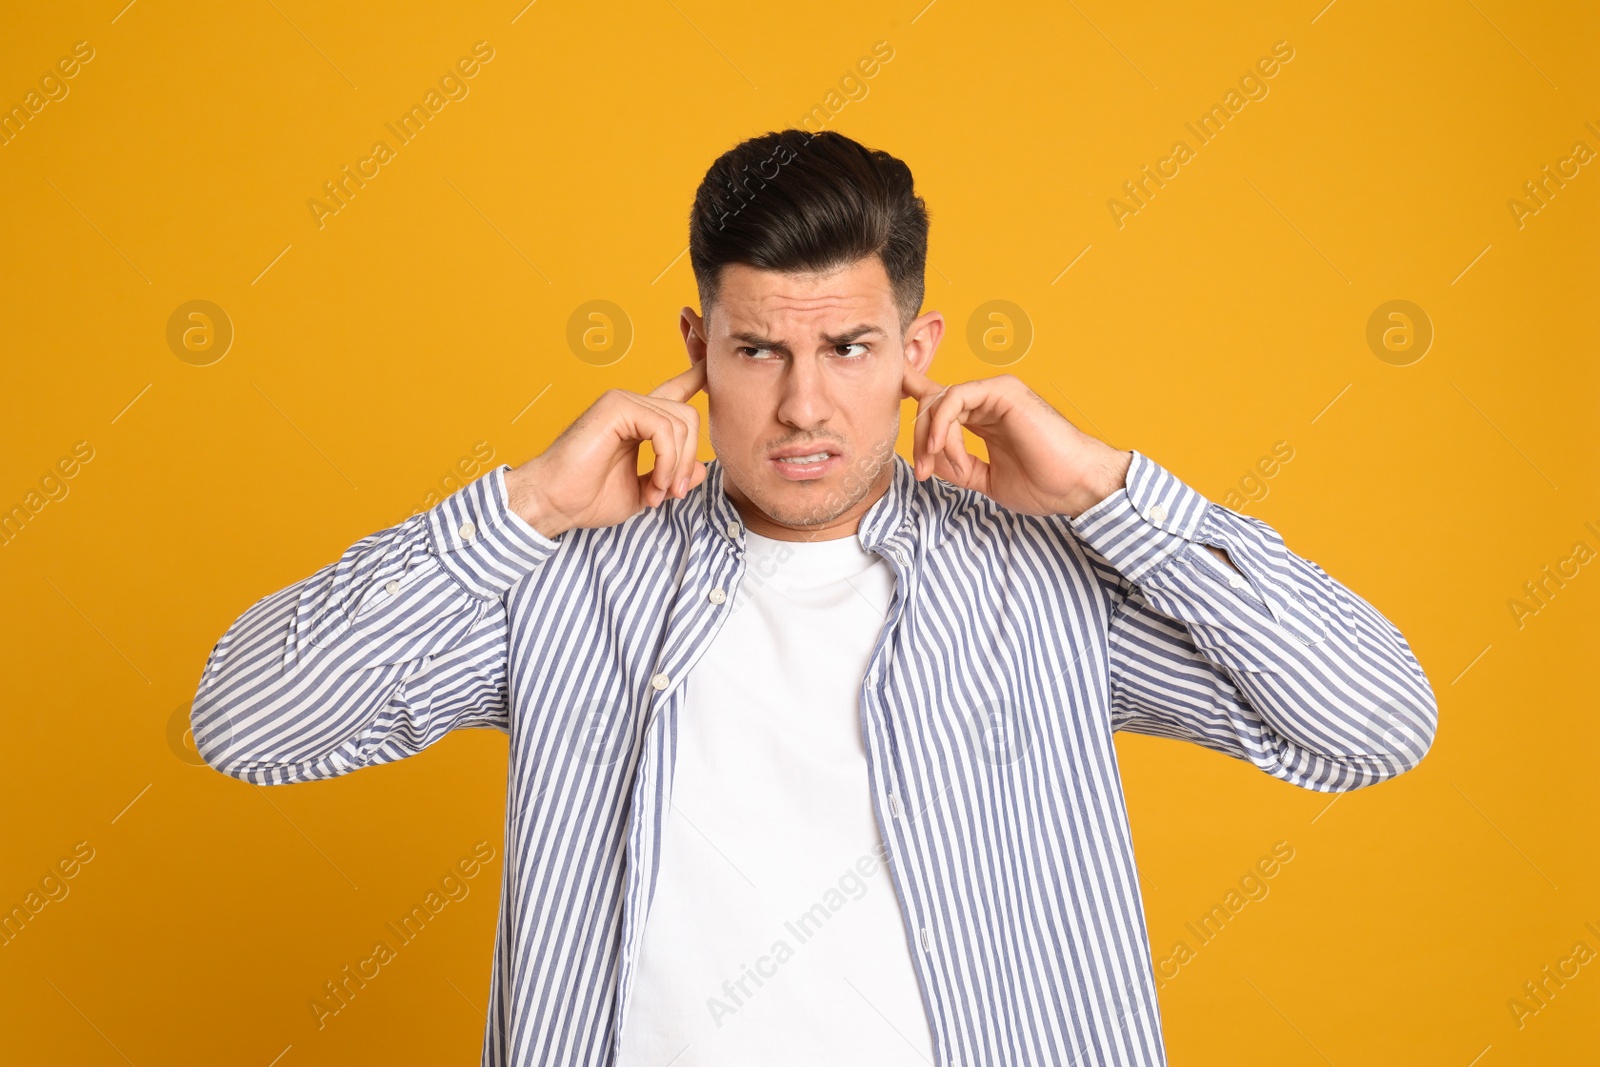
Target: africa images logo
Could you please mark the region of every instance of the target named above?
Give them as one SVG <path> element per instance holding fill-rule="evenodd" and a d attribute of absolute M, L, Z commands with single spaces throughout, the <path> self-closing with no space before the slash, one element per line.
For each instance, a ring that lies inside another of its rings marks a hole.
<path fill-rule="evenodd" d="M 967 721 L 969 740 L 976 754 L 985 762 L 997 767 L 1009 766 L 1018 762 L 1031 750 L 1034 742 L 1033 727 L 1014 705 L 1004 700 L 996 700 L 983 703 L 971 712 Z"/>

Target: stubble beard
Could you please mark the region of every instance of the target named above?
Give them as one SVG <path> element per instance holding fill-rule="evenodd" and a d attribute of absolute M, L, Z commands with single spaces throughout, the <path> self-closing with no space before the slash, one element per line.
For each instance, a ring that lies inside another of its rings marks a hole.
<path fill-rule="evenodd" d="M 785 506 L 777 501 L 765 498 L 766 494 L 752 494 L 745 486 L 734 483 L 745 497 L 774 522 L 793 528 L 802 528 L 827 524 L 855 507 L 877 484 L 885 468 L 893 463 L 895 456 L 894 442 L 898 439 L 900 420 L 898 413 L 888 436 L 867 451 L 854 457 L 843 470 L 825 479 L 829 484 L 825 487 L 819 484 L 806 489 L 816 495 L 797 506 Z M 794 482 L 795 486 L 807 486 L 805 482 Z"/>

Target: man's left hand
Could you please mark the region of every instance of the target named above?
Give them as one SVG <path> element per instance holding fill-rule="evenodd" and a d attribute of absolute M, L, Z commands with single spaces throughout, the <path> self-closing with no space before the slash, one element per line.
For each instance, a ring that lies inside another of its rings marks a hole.
<path fill-rule="evenodd" d="M 914 436 L 914 468 L 919 481 L 932 474 L 961 487 L 977 490 L 1011 510 L 1036 516 L 1063 515 L 1074 517 L 1124 486 L 1132 453 L 1118 450 L 1076 428 L 1047 402 L 1011 373 L 943 387 L 906 363 L 902 393 L 919 401 Z M 969 429 L 987 445 L 987 462 L 967 453 L 961 427 Z"/>

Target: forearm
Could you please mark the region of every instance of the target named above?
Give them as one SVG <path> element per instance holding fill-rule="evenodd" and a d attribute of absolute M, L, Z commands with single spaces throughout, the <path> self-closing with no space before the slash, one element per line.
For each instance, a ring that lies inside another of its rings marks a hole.
<path fill-rule="evenodd" d="M 1376 609 L 1308 561 L 1288 552 L 1281 562 L 1287 573 L 1268 578 L 1269 570 L 1239 548 L 1248 570 L 1227 568 L 1191 547 L 1183 557 L 1139 587 L 1151 610 L 1182 621 L 1198 652 L 1209 661 L 1226 667 L 1227 688 L 1238 694 L 1237 707 L 1226 690 L 1211 694 L 1212 705 L 1238 733 L 1242 744 L 1256 749 L 1246 755 L 1293 783 L 1315 788 L 1327 783 L 1348 789 L 1380 781 L 1414 767 L 1431 745 L 1438 718 L 1432 687 L 1403 637 Z M 1308 613 L 1297 619 L 1279 605 L 1278 596 L 1295 597 Z M 1259 586 L 1269 590 L 1264 600 L 1255 590 Z"/>
<path fill-rule="evenodd" d="M 197 749 L 213 768 L 263 785 L 323 778 L 417 752 L 457 725 L 499 725 L 504 722 L 505 591 L 555 550 L 509 518 L 497 470 L 431 509 L 355 543 L 332 565 L 260 601 L 239 617 L 213 649 L 195 695 L 192 722 Z"/>
<path fill-rule="evenodd" d="M 1127 486 L 1126 476 L 1131 466 L 1133 451 L 1116 449 L 1084 434 L 1082 447 L 1088 451 L 1090 459 L 1086 464 L 1087 470 L 1077 497 L 1066 505 L 1062 513 L 1070 518 L 1075 518 Z M 1237 573 L 1238 569 L 1222 548 L 1207 543 L 1204 547 L 1219 560 Z"/>
<path fill-rule="evenodd" d="M 219 771 L 256 784 L 283 784 L 333 777 L 381 760 L 377 751 L 393 724 L 383 714 L 407 675 L 431 655 L 445 651 L 470 628 L 476 606 L 443 604 L 445 625 L 399 626 L 384 632 L 363 625 L 352 627 L 318 645 L 300 639 L 302 616 L 312 629 L 333 629 L 327 614 L 301 615 L 302 607 L 317 601 L 332 578 L 327 570 L 265 598 L 240 616 L 213 650 L 195 696 L 191 718 L 196 747 L 206 762 Z"/>
<path fill-rule="evenodd" d="M 1314 788 L 1336 778 L 1344 789 L 1380 780 L 1414 766 L 1432 742 L 1438 711 L 1428 679 L 1399 631 L 1369 604 L 1310 562 L 1289 551 L 1275 531 L 1262 522 L 1216 506 L 1146 458 L 1134 467 L 1126 490 L 1073 520 L 1074 530 L 1116 567 L 1134 590 L 1124 625 L 1144 630 L 1132 643 L 1154 651 L 1147 663 L 1131 659 L 1126 684 L 1132 704 L 1145 709 L 1152 721 L 1168 717 L 1178 730 L 1222 740 L 1217 743 L 1291 781 Z M 1203 656 L 1215 679 L 1190 669 L 1194 652 Z"/>

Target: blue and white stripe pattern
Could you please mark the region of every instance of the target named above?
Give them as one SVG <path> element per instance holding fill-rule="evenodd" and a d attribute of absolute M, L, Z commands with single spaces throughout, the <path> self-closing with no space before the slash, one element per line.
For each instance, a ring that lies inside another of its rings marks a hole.
<path fill-rule="evenodd" d="M 1268 524 L 1217 505 L 1135 450 L 1125 487 L 1075 518 L 1026 516 L 936 478 L 921 483 L 897 454 L 890 488 L 863 517 L 857 538 L 895 568 L 898 588 L 860 689 L 870 786 L 939 1060 L 944 1065 L 1165 1064 L 1151 956 L 1113 738 L 1118 729 L 1194 741 L 1310 791 L 1338 792 L 1375 784 L 1413 767 L 1432 744 L 1438 713 L 1432 688 L 1404 638 L 1375 608 L 1288 548 Z M 715 459 L 701 487 L 608 529 L 575 529 L 549 540 L 508 510 L 502 466 L 423 513 L 358 541 L 335 563 L 250 607 L 211 651 L 191 714 L 198 749 L 213 767 L 250 783 L 279 784 L 326 778 L 418 753 L 456 727 L 493 727 L 509 733 L 508 826 L 484 1065 L 604 1065 L 613 1062 L 655 879 L 685 678 L 734 604 L 745 565 L 743 528 Z M 1209 553 L 1207 543 L 1224 549 L 1242 576 Z"/>

